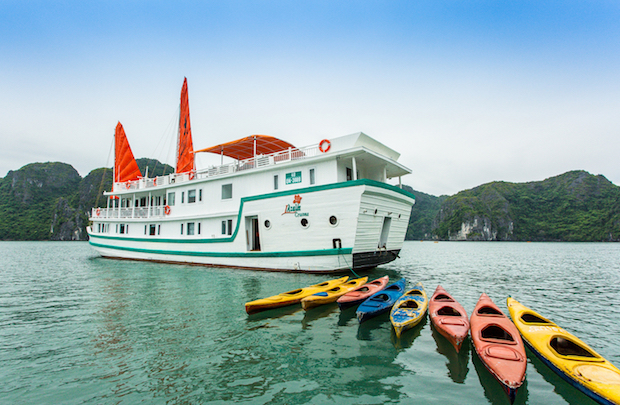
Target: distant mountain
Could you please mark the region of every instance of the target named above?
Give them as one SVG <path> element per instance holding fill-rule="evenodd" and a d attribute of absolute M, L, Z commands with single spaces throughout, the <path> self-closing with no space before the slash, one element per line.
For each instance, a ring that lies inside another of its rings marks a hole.
<path fill-rule="evenodd" d="M 596 176 L 584 171 L 572 171 L 543 181 L 523 183 L 493 182 L 460 192 L 444 200 L 431 226 L 434 237 L 441 240 L 564 241 L 620 241 L 620 187 L 614 185 L 601 175 Z"/>
<path fill-rule="evenodd" d="M 6 177 L 0 179 L 0 240 L 87 240 L 86 228 L 91 207 L 104 207 L 108 204 L 102 192 L 112 190 L 112 168 L 101 168 L 93 170 L 83 179 L 71 165 L 59 162 L 31 163 L 15 171 L 9 171 Z M 136 161 L 144 176 L 147 165 L 149 168 L 149 178 L 173 172 L 173 168 L 156 160 L 143 158 Z"/>
<path fill-rule="evenodd" d="M 407 240 L 535 241 L 620 241 L 620 187 L 614 185 L 601 175 L 595 176 L 584 171 L 572 171 L 543 181 L 524 183 L 492 182 L 449 196 L 434 196 L 403 186 L 416 196 L 406 236 Z M 0 178 L 0 240 L 85 240 L 89 213 L 93 207 L 104 207 L 108 204 L 102 192 L 112 188 L 112 168 L 96 168 L 83 179 L 71 165 L 58 162 L 31 163 Z M 142 158 L 136 161 L 144 176 L 148 165 L 148 177 L 154 177 L 174 172 L 174 168 L 153 159 Z"/>

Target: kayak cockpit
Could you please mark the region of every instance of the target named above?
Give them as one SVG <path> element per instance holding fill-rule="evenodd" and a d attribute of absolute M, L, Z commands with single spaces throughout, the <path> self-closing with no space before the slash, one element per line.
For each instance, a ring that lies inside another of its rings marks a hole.
<path fill-rule="evenodd" d="M 451 297 L 445 294 L 438 294 L 434 299 L 435 301 L 448 302 L 454 302 L 454 299 Z"/>
<path fill-rule="evenodd" d="M 553 323 L 543 318 L 531 313 L 525 313 L 520 316 L 521 321 L 527 324 L 551 324 Z"/>
<path fill-rule="evenodd" d="M 480 308 L 479 308 L 477 312 L 478 315 L 485 316 L 504 316 L 501 312 L 494 308 L 489 306 L 484 306 Z"/>
<path fill-rule="evenodd" d="M 514 343 L 515 341 L 512 335 L 504 329 L 496 325 L 489 325 L 481 331 L 481 338 L 484 340 L 496 341 L 500 341 L 503 343 Z"/>
<path fill-rule="evenodd" d="M 583 360 L 597 360 L 601 358 L 595 353 L 571 340 L 564 337 L 556 336 L 550 340 L 549 344 L 554 351 L 561 356 L 577 357 Z"/>
<path fill-rule="evenodd" d="M 444 306 L 437 311 L 437 315 L 444 316 L 450 316 L 461 317 L 462 315 L 461 313 L 454 308 L 449 306 Z"/>

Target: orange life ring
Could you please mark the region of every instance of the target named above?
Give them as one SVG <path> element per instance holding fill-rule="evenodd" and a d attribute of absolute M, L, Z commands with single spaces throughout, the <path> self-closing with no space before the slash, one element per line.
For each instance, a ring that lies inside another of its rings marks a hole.
<path fill-rule="evenodd" d="M 125 183 L 126 189 L 129 189 L 131 185 L 131 183 L 132 182 L 128 181 Z"/>
<path fill-rule="evenodd" d="M 166 205 L 164 208 L 164 213 L 167 215 L 169 215 L 171 211 L 170 206 Z"/>
<path fill-rule="evenodd" d="M 195 175 L 194 171 L 190 171 L 189 174 L 189 180 L 193 180 Z"/>
<path fill-rule="evenodd" d="M 100 216 L 100 212 L 101 212 L 99 207 L 98 209 L 97 207 L 96 212 L 96 216 Z"/>
<path fill-rule="evenodd" d="M 153 180 L 153 186 L 156 186 L 157 185 L 157 181 L 155 177 Z"/>
<path fill-rule="evenodd" d="M 324 153 L 329 151 L 331 147 L 331 142 L 327 139 L 323 139 L 319 144 L 319 150 Z"/>

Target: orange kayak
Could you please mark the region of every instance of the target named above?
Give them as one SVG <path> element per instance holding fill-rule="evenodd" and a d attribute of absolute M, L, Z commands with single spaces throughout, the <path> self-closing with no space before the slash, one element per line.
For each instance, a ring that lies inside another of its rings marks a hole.
<path fill-rule="evenodd" d="M 455 348 L 458 353 L 462 344 L 468 334 L 470 325 L 465 309 L 440 285 L 439 285 L 429 302 L 429 311 L 431 322 L 438 332 L 445 337 Z"/>
<path fill-rule="evenodd" d="M 365 284 L 357 289 L 349 292 L 340 297 L 337 301 L 338 305 L 341 310 L 363 302 L 365 300 L 377 292 L 385 289 L 389 280 L 389 276 L 384 276 L 373 281 Z"/>
<path fill-rule="evenodd" d="M 511 321 L 484 292 L 480 297 L 471 317 L 471 337 L 476 351 L 485 366 L 501 385 L 512 403 L 515 399 L 517 391 L 525 379 L 527 361 L 524 345 L 517 328 Z"/>

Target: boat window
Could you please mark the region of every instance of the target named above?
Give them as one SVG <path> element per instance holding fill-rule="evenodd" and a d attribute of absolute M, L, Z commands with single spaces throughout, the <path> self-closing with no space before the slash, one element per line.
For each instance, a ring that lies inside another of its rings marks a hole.
<path fill-rule="evenodd" d="M 194 233 L 195 223 L 191 222 L 188 222 L 187 225 L 187 235 L 194 235 Z"/>
<path fill-rule="evenodd" d="M 315 184 L 315 169 L 313 168 L 312 167 L 309 171 L 309 177 L 310 183 L 311 185 Z"/>
<path fill-rule="evenodd" d="M 124 234 L 127 233 L 127 229 L 128 227 L 124 224 L 120 224 L 119 227 L 119 232 L 120 234 Z"/>
<path fill-rule="evenodd" d="M 346 181 L 351 181 L 352 179 L 352 169 L 348 167 L 346 169 Z"/>
<path fill-rule="evenodd" d="M 199 190 L 199 201 L 202 201 L 202 191 L 204 190 L 200 189 Z"/>
<path fill-rule="evenodd" d="M 499 327 L 495 325 L 491 325 L 481 330 L 481 337 L 484 339 L 496 339 L 509 341 L 513 342 L 514 339 L 510 333 Z"/>
<path fill-rule="evenodd" d="M 232 197 L 232 184 L 226 184 L 222 185 L 222 199 L 231 199 Z"/>
<path fill-rule="evenodd" d="M 198 232 L 197 232 L 200 236 L 201 232 L 201 224 L 199 221 L 198 226 Z"/>
<path fill-rule="evenodd" d="M 160 235 L 160 227 L 162 226 L 158 225 L 157 226 L 157 235 Z"/>
<path fill-rule="evenodd" d="M 169 206 L 174 206 L 175 204 L 175 192 L 169 192 L 168 195 L 168 202 L 167 200 Z"/>
<path fill-rule="evenodd" d="M 598 357 L 592 353 L 588 350 L 572 341 L 561 337 L 553 337 L 550 342 L 551 347 L 559 354 L 565 356 L 575 356 L 593 358 Z"/>
<path fill-rule="evenodd" d="M 188 203 L 195 203 L 196 201 L 196 190 L 194 189 L 188 191 Z"/>
<path fill-rule="evenodd" d="M 303 228 L 307 228 L 309 226 L 309 222 L 306 218 L 302 218 L 300 222 L 300 223 Z"/>
<path fill-rule="evenodd" d="M 182 223 L 180 224 L 181 228 L 181 235 L 183 235 L 184 229 L 184 224 Z"/>
<path fill-rule="evenodd" d="M 274 179 L 273 177 L 274 183 L 274 190 L 278 190 L 279 184 L 279 180 L 278 175 L 274 175 Z"/>
<path fill-rule="evenodd" d="M 332 215 L 331 217 L 330 215 L 329 221 L 330 225 L 335 226 L 338 224 L 338 220 L 336 216 Z"/>
<path fill-rule="evenodd" d="M 223 220 L 222 222 L 222 226 L 221 231 L 222 229 L 222 235 L 232 235 L 232 219 L 227 219 L 229 220 Z"/>
<path fill-rule="evenodd" d="M 140 197 L 140 206 L 143 207 L 147 206 L 147 201 L 146 197 L 142 197 L 141 199 Z"/>
<path fill-rule="evenodd" d="M 483 315 L 501 315 L 503 314 L 494 308 L 487 306 L 483 306 L 485 307 L 481 307 L 477 312 L 478 314 Z"/>
<path fill-rule="evenodd" d="M 271 225 L 270 220 L 265 220 L 264 223 L 264 225 L 266 229 L 270 229 Z"/>
<path fill-rule="evenodd" d="M 184 202 L 184 200 L 185 192 L 181 192 L 181 204 L 185 203 Z"/>
<path fill-rule="evenodd" d="M 149 227 L 149 235 L 153 236 L 154 235 L 156 234 L 156 225 L 154 224 L 150 224 Z"/>
<path fill-rule="evenodd" d="M 550 322 L 542 318 L 530 313 L 526 313 L 521 316 L 521 320 L 525 323 L 536 323 L 549 324 Z"/>
<path fill-rule="evenodd" d="M 453 308 L 448 306 L 445 306 L 441 308 L 437 311 L 438 316 L 439 315 L 452 316 L 461 316 L 461 313 L 457 311 L 457 310 Z"/>

